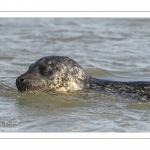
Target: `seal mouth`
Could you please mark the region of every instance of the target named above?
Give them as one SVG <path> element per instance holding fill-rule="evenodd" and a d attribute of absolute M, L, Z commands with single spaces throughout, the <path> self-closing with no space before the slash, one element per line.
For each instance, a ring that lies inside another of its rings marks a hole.
<path fill-rule="evenodd" d="M 23 78 L 21 76 L 17 78 L 16 81 L 16 86 L 19 92 L 25 92 L 36 93 L 41 91 L 42 88 L 43 92 L 45 88 L 43 87 L 45 86 L 38 86 L 32 85 L 32 83 L 25 79 L 21 79 Z"/>
<path fill-rule="evenodd" d="M 24 82 L 24 84 L 22 81 L 22 79 L 21 81 L 18 77 L 16 80 L 16 86 L 19 92 L 29 91 L 31 89 L 31 85 Z"/>
<path fill-rule="evenodd" d="M 29 91 L 34 90 L 34 88 L 31 83 L 31 82 L 28 81 L 25 77 L 21 75 L 22 76 L 19 76 L 16 80 L 16 86 L 19 92 Z"/>
<path fill-rule="evenodd" d="M 16 81 L 16 85 L 19 92 L 26 92 L 35 93 L 40 92 L 40 89 L 36 87 L 33 87 L 30 83 L 26 84 L 28 83 L 24 84 L 26 83 L 22 84 L 18 83 L 18 81 Z"/>

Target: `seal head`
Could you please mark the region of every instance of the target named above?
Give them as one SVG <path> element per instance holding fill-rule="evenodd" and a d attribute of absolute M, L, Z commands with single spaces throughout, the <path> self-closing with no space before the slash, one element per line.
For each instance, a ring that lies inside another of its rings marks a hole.
<path fill-rule="evenodd" d="M 63 56 L 47 56 L 49 57 L 44 57 L 38 60 L 33 64 L 30 65 L 28 71 L 20 76 L 16 79 L 16 85 L 19 91 L 39 92 L 59 91 L 60 92 L 78 91 L 84 89 L 88 81 L 87 80 L 89 76 L 85 73 L 79 64 L 77 63 L 73 60 L 67 57 Z"/>

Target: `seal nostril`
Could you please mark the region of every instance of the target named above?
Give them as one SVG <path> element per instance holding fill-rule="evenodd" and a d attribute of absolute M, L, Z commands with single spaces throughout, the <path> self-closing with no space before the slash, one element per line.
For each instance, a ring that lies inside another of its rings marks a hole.
<path fill-rule="evenodd" d="M 20 78 L 19 81 L 20 83 L 24 82 L 25 78 Z"/>
<path fill-rule="evenodd" d="M 18 89 L 18 91 L 21 91 L 19 92 L 27 90 L 27 86 L 28 82 L 27 84 L 26 80 L 27 79 L 26 75 L 23 75 L 19 76 L 16 80 L 16 86 Z"/>

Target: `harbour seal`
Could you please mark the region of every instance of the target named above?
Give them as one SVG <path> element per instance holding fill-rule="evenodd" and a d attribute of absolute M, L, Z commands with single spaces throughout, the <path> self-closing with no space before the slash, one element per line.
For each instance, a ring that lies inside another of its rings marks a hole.
<path fill-rule="evenodd" d="M 139 81 L 127 82 L 114 81 L 98 79 L 91 76 L 86 73 L 85 72 L 79 64 L 70 58 L 69 57 L 61 56 L 48 56 L 42 58 L 38 60 L 33 64 L 30 65 L 28 71 L 20 76 L 16 79 L 16 85 L 18 89 L 18 91 L 39 92 L 73 92 L 85 90 L 102 91 L 109 93 L 118 93 L 121 95 L 126 95 L 139 100 L 146 101 L 150 100 L 150 82 Z"/>

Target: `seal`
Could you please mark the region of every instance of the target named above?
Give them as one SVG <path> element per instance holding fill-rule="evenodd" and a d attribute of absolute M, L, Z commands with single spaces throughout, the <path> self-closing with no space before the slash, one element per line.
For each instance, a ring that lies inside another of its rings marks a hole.
<path fill-rule="evenodd" d="M 28 71 L 21 75 L 16 79 L 16 85 L 19 91 L 24 92 L 22 91 L 33 92 L 68 92 L 85 91 L 90 90 L 98 92 L 101 91 L 109 93 L 114 93 L 112 94 L 118 93 L 122 95 L 143 101 L 149 101 L 150 99 L 150 82 L 139 81 L 125 82 L 106 80 L 98 79 L 91 76 L 86 73 L 85 72 L 79 64 L 70 58 L 69 57 L 61 56 L 48 56 L 42 58 L 38 60 L 33 64 L 30 65 Z"/>

